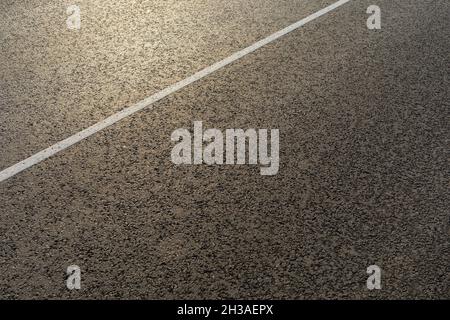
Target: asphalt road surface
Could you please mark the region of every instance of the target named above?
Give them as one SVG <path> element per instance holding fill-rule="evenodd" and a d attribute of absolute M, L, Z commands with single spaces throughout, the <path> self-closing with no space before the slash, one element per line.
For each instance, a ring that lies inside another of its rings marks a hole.
<path fill-rule="evenodd" d="M 39 163 L 0 182 L 0 298 L 43 298 L 204 299 L 225 298 L 312 299 L 356 298 L 385 299 L 450 299 L 449 138 L 450 4 L 448 0 L 421 1 L 353 0 L 201 79 Z M 0 170 L 6 169 L 48 147 L 132 105 L 335 2 L 327 1 L 211 0 L 77 1 L 81 11 L 81 29 L 71 31 L 66 25 L 68 1 L 0 1 Z M 178 128 L 192 129 L 194 121 L 203 121 L 204 128 L 277 128 L 280 133 L 280 168 L 277 175 L 263 177 L 255 165 L 175 165 L 171 160 L 171 133 Z M 81 268 L 81 290 L 66 289 L 66 267 L 76 264 Z M 381 267 L 381 290 L 367 290 L 367 269 L 371 264 Z M 366 25 L 368 5 L 381 7 L 381 30 L 369 30 Z"/>

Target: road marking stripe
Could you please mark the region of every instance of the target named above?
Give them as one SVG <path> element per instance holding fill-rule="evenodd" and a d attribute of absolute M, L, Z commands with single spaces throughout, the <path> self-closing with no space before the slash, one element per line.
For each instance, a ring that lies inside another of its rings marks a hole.
<path fill-rule="evenodd" d="M 340 0 L 277 32 L 255 43 L 204 69 L 185 79 L 180 81 L 125 109 L 59 142 L 0 172 L 0 182 L 5 180 L 38 163 L 75 144 L 129 116 L 141 110 L 195 82 L 232 63 L 264 46 L 272 42 L 314 20 L 330 12 L 352 0 Z"/>

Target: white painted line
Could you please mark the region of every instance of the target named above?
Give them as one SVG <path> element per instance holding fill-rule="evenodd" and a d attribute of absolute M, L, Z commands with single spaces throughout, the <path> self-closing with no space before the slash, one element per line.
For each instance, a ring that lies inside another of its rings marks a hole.
<path fill-rule="evenodd" d="M 147 98 L 77 133 L 59 142 L 0 172 L 0 182 L 5 180 L 38 163 L 75 144 L 129 116 L 143 109 L 193 83 L 232 63 L 262 47 L 272 42 L 314 20 L 330 12 L 352 0 L 340 0 L 281 30 L 257 42 L 206 68 L 183 80 L 178 82 Z"/>

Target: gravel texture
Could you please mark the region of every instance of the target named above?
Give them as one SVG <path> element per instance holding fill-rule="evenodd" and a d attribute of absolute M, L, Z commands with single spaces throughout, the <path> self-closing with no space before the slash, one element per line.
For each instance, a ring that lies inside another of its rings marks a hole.
<path fill-rule="evenodd" d="M 0 298 L 202 299 L 206 298 L 333 299 L 387 299 L 450 298 L 449 140 L 449 94 L 450 4 L 448 0 L 402 1 L 376 1 L 382 10 L 382 30 L 368 30 L 366 9 L 373 1 L 353 1 L 229 66 L 0 184 Z M 0 8 L 0 164 L 3 169 L 127 106 L 332 3 L 325 1 L 81 1 L 83 23 L 80 31 L 65 30 L 65 1 L 2 1 Z M 178 128 L 191 128 L 195 120 L 202 120 L 205 128 L 276 128 L 280 130 L 280 170 L 277 176 L 260 176 L 258 166 L 176 166 L 170 161 L 171 133 Z M 82 291 L 68 291 L 65 286 L 65 269 L 75 263 L 82 269 Z M 382 290 L 366 290 L 366 268 L 374 263 L 382 268 Z"/>

